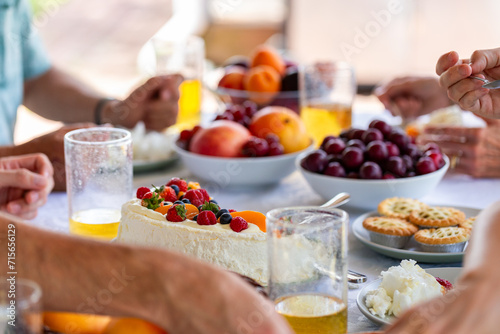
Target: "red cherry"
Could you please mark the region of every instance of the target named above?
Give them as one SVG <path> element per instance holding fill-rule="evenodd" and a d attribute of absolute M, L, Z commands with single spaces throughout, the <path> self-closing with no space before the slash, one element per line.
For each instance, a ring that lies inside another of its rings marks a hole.
<path fill-rule="evenodd" d="M 356 147 L 348 147 L 343 151 L 342 156 L 342 162 L 344 166 L 350 169 L 354 169 L 358 167 L 363 163 L 364 159 L 362 150 Z"/>
<path fill-rule="evenodd" d="M 257 137 L 253 137 L 247 141 L 243 146 L 242 151 L 242 155 L 248 157 L 261 157 L 267 155 L 269 151 L 269 145 L 266 140 Z"/>
<path fill-rule="evenodd" d="M 308 155 L 302 162 L 304 168 L 309 171 L 317 173 L 321 173 L 325 168 L 328 162 L 327 158 L 327 154 L 322 150 L 316 150 Z"/>
<path fill-rule="evenodd" d="M 367 145 L 366 149 L 367 157 L 370 161 L 381 162 L 388 158 L 388 151 L 386 146 L 384 142 L 379 140 L 374 140 L 376 141 L 372 141 Z"/>
<path fill-rule="evenodd" d="M 418 160 L 418 161 L 416 165 L 416 170 L 417 174 L 421 175 L 431 173 L 437 170 L 435 163 L 430 157 L 423 157 Z"/>
<path fill-rule="evenodd" d="M 323 174 L 336 177 L 345 177 L 346 175 L 346 173 L 344 167 L 338 162 L 330 162 L 325 169 L 323 173 Z"/>
<path fill-rule="evenodd" d="M 345 149 L 346 145 L 342 139 L 338 138 L 332 138 L 325 143 L 323 147 L 324 151 L 328 154 L 338 154 L 342 152 Z"/>
<path fill-rule="evenodd" d="M 273 142 L 269 144 L 269 147 L 268 156 L 272 156 L 283 155 L 284 153 L 284 147 L 278 142 Z"/>
<path fill-rule="evenodd" d="M 374 120 L 369 124 L 369 128 L 373 128 L 378 129 L 386 138 L 392 131 L 392 127 L 388 124 L 385 122 L 381 120 Z"/>
<path fill-rule="evenodd" d="M 378 140 L 382 141 L 384 138 L 382 132 L 377 129 L 373 128 L 370 128 L 364 132 L 361 139 L 362 139 L 365 144 L 367 144 L 373 141 Z"/>
<path fill-rule="evenodd" d="M 360 169 L 359 174 L 362 179 L 381 179 L 382 177 L 382 170 L 380 166 L 374 162 L 369 161 L 364 163 L 363 164 Z"/>
<path fill-rule="evenodd" d="M 185 129 L 186 130 L 182 130 L 179 136 L 179 139 L 183 141 L 190 141 L 193 135 L 193 132 L 194 131 Z"/>

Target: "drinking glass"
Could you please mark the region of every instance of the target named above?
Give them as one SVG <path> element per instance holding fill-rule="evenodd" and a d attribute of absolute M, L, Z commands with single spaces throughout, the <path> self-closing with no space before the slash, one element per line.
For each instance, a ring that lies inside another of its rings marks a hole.
<path fill-rule="evenodd" d="M 180 130 L 191 128 L 200 123 L 200 116 L 202 93 L 202 83 L 204 66 L 205 50 L 204 40 L 196 36 L 190 36 L 185 39 L 169 39 L 161 37 L 153 37 L 152 42 L 155 51 L 156 61 L 156 75 L 175 74 L 181 74 L 184 79 L 179 88 L 180 93 L 179 102 L 179 111 L 175 127 Z"/>
<path fill-rule="evenodd" d="M 0 306 L 2 309 L 2 316 L 0 319 L 0 333 L 10 333 L 37 334 L 42 333 L 42 328 L 43 324 L 41 310 L 41 297 L 42 293 L 38 284 L 33 281 L 24 279 L 2 277 L 0 283 Z"/>
<path fill-rule="evenodd" d="M 342 334 L 347 332 L 347 227 L 348 215 L 344 210 L 313 207 L 292 207 L 276 209 L 268 212 L 266 221 L 268 237 L 269 281 L 269 297 L 274 301 L 276 311 L 285 317 L 296 333 L 311 333 Z"/>
<path fill-rule="evenodd" d="M 67 192 L 69 204 L 69 227 L 70 233 L 104 239 L 111 239 L 116 237 L 121 214 L 120 212 L 122 204 L 129 200 L 132 194 L 132 143 L 130 131 L 121 129 L 100 127 L 76 130 L 66 133 L 64 143 L 65 149 Z"/>
<path fill-rule="evenodd" d="M 299 72 L 300 101 L 301 107 L 300 114 L 308 132 L 313 138 L 319 147 L 324 137 L 331 135 L 338 136 L 342 130 L 349 128 L 352 122 L 352 105 L 354 97 L 356 93 L 356 82 L 353 68 L 348 64 L 344 62 L 328 62 L 324 63 L 318 63 L 304 66 Z"/>

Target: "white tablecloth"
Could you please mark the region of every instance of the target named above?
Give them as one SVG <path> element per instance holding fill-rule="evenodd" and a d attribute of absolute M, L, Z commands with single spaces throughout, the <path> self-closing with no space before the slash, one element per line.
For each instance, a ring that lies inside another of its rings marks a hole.
<path fill-rule="evenodd" d="M 263 188 L 211 189 L 211 194 L 222 206 L 238 210 L 247 209 L 264 212 L 277 207 L 300 205 L 317 205 L 324 202 L 308 185 L 297 171 L 276 185 Z M 478 180 L 462 175 L 455 175 L 447 174 L 432 194 L 423 199 L 426 203 L 433 204 L 453 205 L 477 208 L 483 208 L 497 200 L 500 200 L 500 179 L 488 179 Z M 367 274 L 370 281 L 377 279 L 380 272 L 391 266 L 399 264 L 399 260 L 394 259 L 375 253 L 363 245 L 349 232 L 349 243 L 348 260 L 350 269 Z M 32 223 L 52 230 L 68 233 L 67 197 L 65 193 L 52 193 L 49 198 L 47 205 L 41 209 L 39 215 Z M 174 176 L 180 177 L 190 180 L 196 179 L 179 163 L 166 170 L 145 175 L 137 175 L 134 179 L 134 184 L 136 188 L 140 186 L 161 185 Z M 355 299 L 360 289 L 349 289 L 348 313 L 349 331 L 354 332 L 377 329 L 381 327 L 372 323 L 360 313 L 355 303 Z M 351 223 L 363 212 L 355 209 L 345 208 L 349 214 Z M 461 266 L 461 263 L 437 265 L 421 264 L 425 268 L 451 266 Z"/>

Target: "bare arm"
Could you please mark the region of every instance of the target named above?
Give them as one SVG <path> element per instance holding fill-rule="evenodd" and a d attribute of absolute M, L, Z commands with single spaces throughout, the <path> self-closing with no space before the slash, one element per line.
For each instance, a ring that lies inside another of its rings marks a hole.
<path fill-rule="evenodd" d="M 94 122 L 94 109 L 97 103 L 102 96 L 85 85 L 79 82 L 70 76 L 56 68 L 52 68 L 40 76 L 36 77 L 25 82 L 24 89 L 24 97 L 23 104 L 41 116 L 53 120 L 61 121 L 65 123 Z"/>
<path fill-rule="evenodd" d="M 92 122 L 96 121 L 95 109 L 102 95 L 95 92 L 87 86 L 79 82 L 67 74 L 53 67 L 41 76 L 26 81 L 24 87 L 25 91 L 23 103 L 27 107 L 43 117 L 67 123 Z M 131 128 L 135 126 L 138 121 L 143 121 L 148 129 L 160 131 L 175 123 L 177 115 L 178 87 L 182 79 L 179 75 L 171 75 L 151 78 L 122 101 L 109 101 L 103 106 L 100 121 Z"/>
<path fill-rule="evenodd" d="M 139 317 L 157 324 L 173 333 L 240 333 L 243 326 L 251 326 L 255 334 L 282 334 L 291 333 L 283 319 L 274 312 L 274 307 L 237 276 L 179 254 L 156 249 L 150 249 L 113 244 L 56 234 L 27 225 L 12 217 L 0 214 L 1 253 L 6 260 L 7 242 L 7 230 L 10 223 L 16 227 L 16 255 L 18 276 L 34 280 L 41 285 L 43 292 L 43 305 L 45 310 L 92 313 L 131 317 Z M 250 321 L 260 315 L 258 323 Z"/>

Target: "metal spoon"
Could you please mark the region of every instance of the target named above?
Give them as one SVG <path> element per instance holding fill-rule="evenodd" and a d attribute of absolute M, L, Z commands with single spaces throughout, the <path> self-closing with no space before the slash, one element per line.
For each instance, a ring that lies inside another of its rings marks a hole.
<path fill-rule="evenodd" d="M 350 194 L 349 194 L 345 192 L 341 192 L 319 207 L 326 208 L 332 208 L 337 207 L 346 203 L 350 200 Z"/>
<path fill-rule="evenodd" d="M 336 195 L 331 199 L 322 205 L 321 206 L 321 207 L 326 208 L 330 208 L 337 207 L 348 202 L 350 199 L 350 194 L 346 193 L 347 192 L 343 192 Z M 348 270 L 347 278 L 349 283 L 359 284 L 360 283 L 366 282 L 368 276 L 352 271 L 353 270 Z"/>
<path fill-rule="evenodd" d="M 476 79 L 484 82 L 485 84 L 481 87 L 485 88 L 490 89 L 496 89 L 500 88 L 500 80 L 490 81 L 489 80 L 474 76 L 470 76 L 469 78 Z"/>

